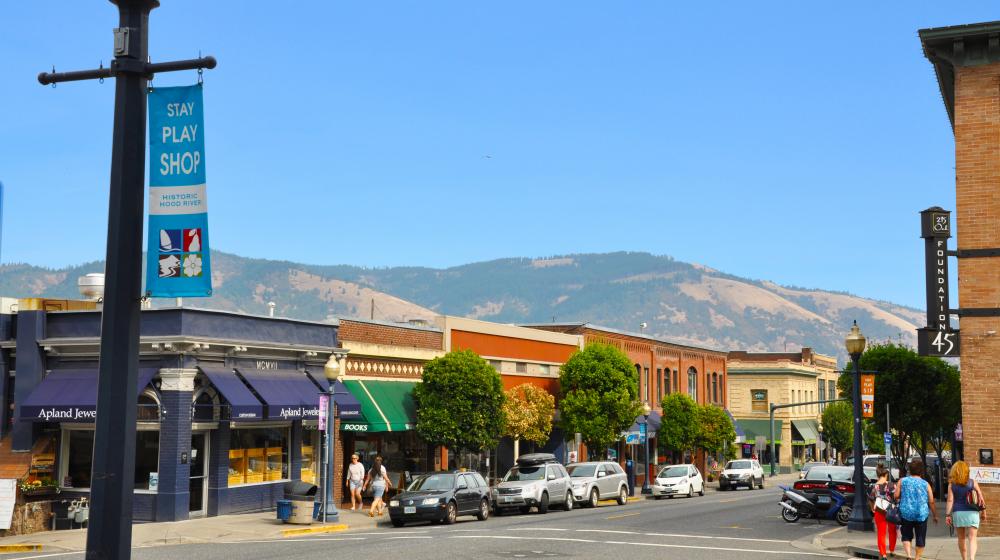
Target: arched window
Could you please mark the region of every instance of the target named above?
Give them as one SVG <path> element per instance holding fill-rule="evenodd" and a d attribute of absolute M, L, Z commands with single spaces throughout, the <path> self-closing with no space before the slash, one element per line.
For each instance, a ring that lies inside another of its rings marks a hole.
<path fill-rule="evenodd" d="M 725 404 L 726 398 L 725 375 L 723 374 L 719 376 L 720 392 L 720 404 Z"/>
<path fill-rule="evenodd" d="M 160 418 L 160 413 L 159 404 L 155 392 L 151 390 L 146 390 L 137 398 L 137 421 L 144 422 L 157 422 Z"/>
<path fill-rule="evenodd" d="M 705 382 L 705 398 L 706 404 L 709 400 L 711 395 L 711 374 L 706 371 Z"/>
<path fill-rule="evenodd" d="M 713 371 L 712 378 L 712 400 L 715 404 L 719 402 L 718 383 L 718 374 Z"/>
<path fill-rule="evenodd" d="M 697 377 L 698 373 L 695 367 L 691 366 L 693 367 L 689 367 L 688 374 L 688 393 L 691 398 L 697 401 Z"/>
<path fill-rule="evenodd" d="M 218 400 L 217 395 L 213 389 L 205 387 L 199 390 L 195 393 L 192 403 L 192 420 L 197 421 L 210 422 L 218 419 L 217 410 Z"/>

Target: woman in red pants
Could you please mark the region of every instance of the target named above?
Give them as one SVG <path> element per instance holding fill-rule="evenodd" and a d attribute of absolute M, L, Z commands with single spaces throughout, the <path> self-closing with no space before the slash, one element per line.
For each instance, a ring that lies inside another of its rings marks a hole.
<path fill-rule="evenodd" d="M 877 543 L 880 556 L 880 560 L 886 560 L 890 554 L 894 554 L 897 535 L 897 526 L 887 521 L 885 517 L 885 510 L 892 501 L 894 493 L 894 483 L 889 480 L 890 471 L 883 463 L 879 463 L 876 470 L 877 481 L 871 490 L 869 504 L 872 509 L 877 532 Z"/>

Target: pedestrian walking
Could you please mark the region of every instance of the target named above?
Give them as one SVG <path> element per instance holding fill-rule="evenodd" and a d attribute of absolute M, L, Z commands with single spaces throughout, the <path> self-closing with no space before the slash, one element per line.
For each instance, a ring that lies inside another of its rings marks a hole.
<path fill-rule="evenodd" d="M 957 534 L 959 552 L 962 560 L 975 560 L 978 546 L 977 535 L 981 517 L 980 507 L 984 507 L 981 490 L 977 482 L 970 478 L 968 464 L 963 461 L 957 461 L 951 468 L 947 493 L 946 522 L 949 526 L 954 528 Z M 968 497 L 973 494 L 972 500 Z"/>
<path fill-rule="evenodd" d="M 362 488 L 364 484 L 365 474 L 365 470 L 363 465 L 360 461 L 359 455 L 355 452 L 351 457 L 351 462 L 348 468 L 347 476 L 345 480 L 345 485 L 349 490 L 351 498 L 351 511 L 360 511 L 363 507 Z"/>
<path fill-rule="evenodd" d="M 922 557 L 923 551 L 926 544 L 926 537 L 928 517 L 932 515 L 934 523 L 939 522 L 931 486 L 923 477 L 925 472 L 924 463 L 919 459 L 914 459 L 910 465 L 908 476 L 904 477 L 895 487 L 894 496 L 899 506 L 900 514 L 902 518 L 901 533 L 903 543 L 907 558 L 918 560 Z M 915 557 L 912 553 L 911 543 L 915 540 Z"/>
<path fill-rule="evenodd" d="M 886 512 L 894 502 L 895 486 L 893 482 L 889 480 L 890 470 L 882 463 L 878 463 L 876 470 L 877 481 L 873 486 L 869 495 L 869 504 L 872 510 L 876 528 L 878 551 L 879 549 L 880 560 L 886 560 L 889 555 L 894 555 L 897 537 L 897 526 L 886 519 Z"/>
<path fill-rule="evenodd" d="M 383 499 L 385 492 L 390 485 L 387 472 L 383 464 L 382 456 L 376 456 L 373 466 L 369 471 L 366 478 L 365 483 L 365 488 L 371 488 L 373 495 L 373 501 L 369 511 L 369 517 L 380 516 L 384 514 L 385 505 Z"/>

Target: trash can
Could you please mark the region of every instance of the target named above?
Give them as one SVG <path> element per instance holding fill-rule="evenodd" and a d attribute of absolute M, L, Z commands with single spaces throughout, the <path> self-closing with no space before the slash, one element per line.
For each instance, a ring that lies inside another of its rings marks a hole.
<path fill-rule="evenodd" d="M 284 494 L 285 500 L 289 501 L 291 505 L 291 511 L 287 522 L 294 524 L 311 524 L 313 521 L 313 512 L 315 497 L 318 486 L 300 481 L 292 481 L 284 484 Z"/>
<path fill-rule="evenodd" d="M 289 500 L 277 500 L 277 519 L 284 522 L 288 522 L 291 516 L 292 512 L 292 502 Z"/>

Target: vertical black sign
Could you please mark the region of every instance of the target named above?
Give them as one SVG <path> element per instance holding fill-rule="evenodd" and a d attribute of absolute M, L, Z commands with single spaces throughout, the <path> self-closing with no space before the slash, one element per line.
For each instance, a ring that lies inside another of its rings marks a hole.
<path fill-rule="evenodd" d="M 948 263 L 948 240 L 951 236 L 951 213 L 939 207 L 933 207 L 921 212 L 921 236 L 925 241 L 926 300 L 927 327 L 918 330 L 918 353 L 922 355 L 937 356 L 959 356 L 959 333 L 951 329 Z"/>

